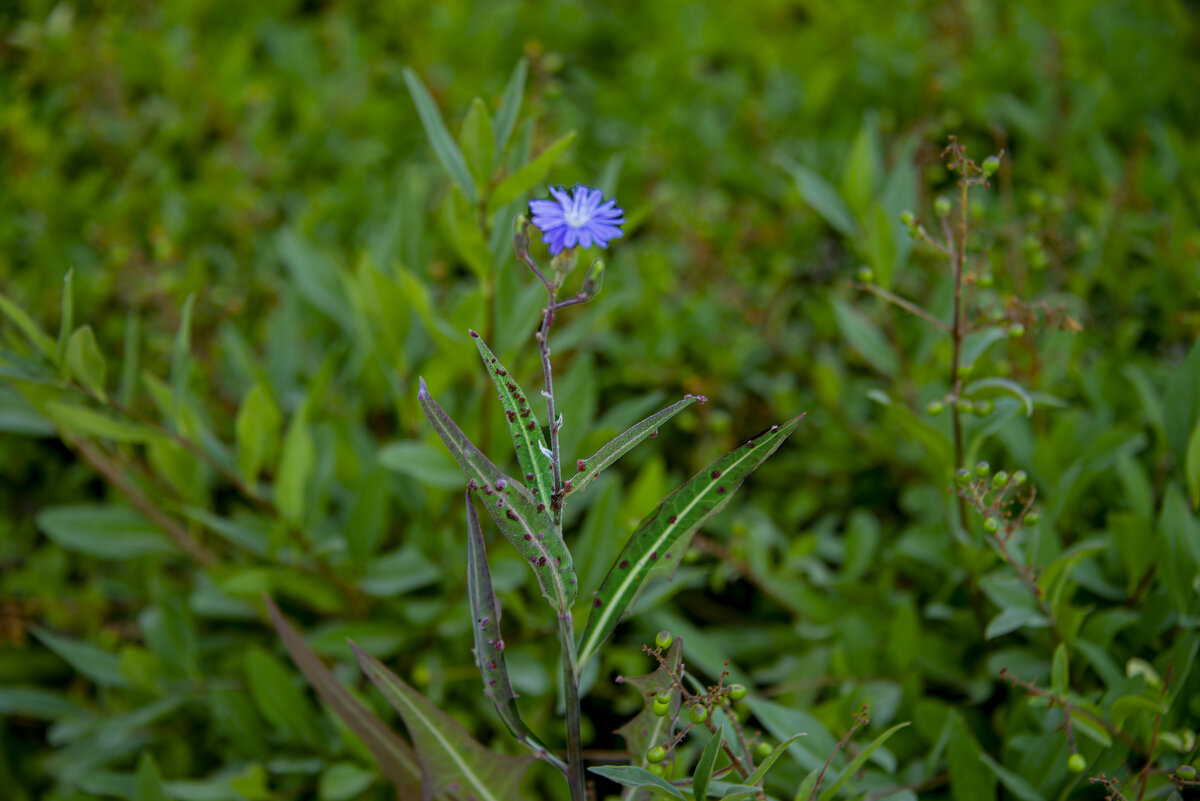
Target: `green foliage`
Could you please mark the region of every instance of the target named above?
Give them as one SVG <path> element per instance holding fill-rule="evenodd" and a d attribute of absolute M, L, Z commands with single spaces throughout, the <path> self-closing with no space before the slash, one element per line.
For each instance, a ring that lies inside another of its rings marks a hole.
<path fill-rule="evenodd" d="M 685 392 L 710 397 L 571 494 L 564 522 L 581 593 L 577 619 L 646 512 L 688 477 L 775 421 L 808 411 L 803 431 L 693 538 L 673 582 L 651 583 L 585 670 L 584 743 L 600 751 L 623 747 L 611 732 L 631 719 L 662 722 L 650 700 L 611 678 L 647 670 L 637 646 L 668 628 L 691 675 L 713 684 L 724 672 L 752 689 L 745 702 L 709 713 L 726 733 L 740 714 L 778 743 L 803 730 L 765 777 L 772 795 L 790 798 L 831 759 L 817 797 L 1088 798 L 1101 772 L 1138 797 L 1138 770 L 1153 753 L 1149 798 L 1194 762 L 1200 366 L 1192 301 L 1200 287 L 1197 21 L 1185 3 L 1093 3 L 585 4 L 551 13 L 541 4 L 26 3 L 1 10 L 0 215 L 0 596 L 0 785 L 13 800 L 383 798 L 418 786 L 415 735 L 365 684 L 345 639 L 353 638 L 498 753 L 518 753 L 480 688 L 472 657 L 461 474 L 429 429 L 415 395 L 422 374 L 463 434 L 510 476 L 521 469 L 464 331 L 478 329 L 510 374 L 533 377 L 540 368 L 532 333 L 544 295 L 511 256 L 512 220 L 546 183 L 599 185 L 625 207 L 629 224 L 607 255 L 604 293 L 561 315 L 554 342 L 566 470 Z M 981 162 L 992 186 L 972 189 L 968 297 L 983 326 L 962 343 L 963 464 L 1026 472 L 1035 512 L 957 525 L 950 343 L 944 332 L 852 283 L 864 265 L 874 288 L 911 298 L 948 323 L 954 284 L 945 258 L 909 235 L 904 210 L 940 238 L 934 198 L 959 199 L 941 153 L 951 133 Z M 494 593 L 504 610 L 507 669 L 525 721 L 561 753 L 554 674 L 558 646 L 519 555 L 501 541 L 487 553 Z M 514 797 L 566 798 L 554 766 L 536 763 Z M 675 749 L 675 778 L 691 777 L 713 735 L 703 730 Z M 873 710 L 853 749 L 835 748 L 862 703 Z M 708 797 L 737 785 L 718 755 Z M 995 544 L 1013 522 L 1008 556 L 1033 579 L 1036 594 Z M 1043 313 L 1060 309 L 1083 330 L 1054 330 Z M 601 770 L 656 785 L 641 764 Z M 302 626 L 286 634 L 265 590 Z M 1018 300 L 1032 317 L 1008 318 Z"/>

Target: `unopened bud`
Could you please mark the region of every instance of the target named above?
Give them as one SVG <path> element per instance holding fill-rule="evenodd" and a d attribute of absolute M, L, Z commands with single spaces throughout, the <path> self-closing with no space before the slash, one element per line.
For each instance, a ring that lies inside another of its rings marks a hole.
<path fill-rule="evenodd" d="M 1000 164 L 1000 157 L 993 155 L 988 157 L 983 161 L 982 166 L 983 173 L 987 177 L 991 177 L 999 170 Z"/>
<path fill-rule="evenodd" d="M 593 261 L 585 275 L 580 291 L 580 295 L 585 297 L 590 300 L 598 294 L 602 287 L 605 268 L 605 263 L 600 258 Z"/>
<path fill-rule="evenodd" d="M 529 223 L 524 215 L 518 215 L 515 221 L 514 230 L 514 250 L 518 253 L 524 253 L 528 252 L 530 242 L 528 234 Z"/>

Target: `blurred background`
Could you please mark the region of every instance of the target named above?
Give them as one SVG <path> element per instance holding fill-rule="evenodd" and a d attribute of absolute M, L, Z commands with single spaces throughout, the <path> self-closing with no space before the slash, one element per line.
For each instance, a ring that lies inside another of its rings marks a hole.
<path fill-rule="evenodd" d="M 1070 584 L 1073 609 L 1152 603 L 1154 625 L 1107 624 L 1089 640 L 1115 664 L 1168 652 L 1182 624 L 1163 610 L 1190 607 L 1194 571 L 1137 585 L 1157 547 L 1137 540 L 1183 490 L 1190 419 L 1162 399 L 1200 330 L 1200 22 L 1194 2 L 761 0 L 740 3 L 660 2 L 13 2 L 0 6 L 0 293 L 52 338 L 60 328 L 67 271 L 77 340 L 75 386 L 65 389 L 9 308 L 0 327 L 0 785 L 4 799 L 134 799 L 133 765 L 149 750 L 175 799 L 389 798 L 389 790 L 360 746 L 311 696 L 262 614 L 259 594 L 270 591 L 343 680 L 385 715 L 380 697 L 367 693 L 344 640 L 350 636 L 496 748 L 516 752 L 478 685 L 466 604 L 462 480 L 419 413 L 416 376 L 503 466 L 503 418 L 465 329 L 479 328 L 528 391 L 539 375 L 532 337 L 542 299 L 507 247 L 524 195 L 476 225 L 429 146 L 401 70 L 419 74 L 456 138 L 476 96 L 493 116 L 519 62 L 528 64 L 520 117 L 486 184 L 576 131 L 543 183 L 600 185 L 626 209 L 626 235 L 612 244 L 601 298 L 562 315 L 555 344 L 567 460 L 587 455 L 631 423 L 689 391 L 710 397 L 627 457 L 567 515 L 584 606 L 630 531 L 680 481 L 740 441 L 803 410 L 806 422 L 701 535 L 674 583 L 658 587 L 606 650 L 585 707 L 585 744 L 599 753 L 622 747 L 612 732 L 641 704 L 612 677 L 651 669 L 639 646 L 664 626 L 685 637 L 688 667 L 714 679 L 724 658 L 758 692 L 757 723 L 778 739 L 793 724 L 814 732 L 779 769 L 792 788 L 869 701 L 873 731 L 910 719 L 877 770 L 882 797 L 952 797 L 936 744 L 957 727 L 1036 788 L 1071 793 L 1062 734 L 1040 724 L 996 675 L 1002 665 L 1043 676 L 1050 667 L 1045 629 L 985 637 L 971 603 L 1004 609 L 1004 594 L 979 598 L 968 580 L 998 568 L 983 540 L 950 550 L 950 420 L 923 411 L 948 391 L 950 344 L 944 334 L 851 286 L 858 267 L 948 319 L 953 284 L 944 258 L 914 245 L 898 216 L 907 209 L 930 219 L 932 198 L 954 187 L 941 153 L 953 134 L 976 160 L 1005 151 L 1001 172 L 971 196 L 972 253 L 995 277 L 980 307 L 1020 297 L 1072 316 L 1081 332 L 1037 328 L 984 350 L 974 375 L 1009 378 L 1031 391 L 1032 417 L 1008 394 L 968 425 L 969 457 L 1031 474 L 1043 516 L 1030 550 L 1044 564 L 1080 541 L 1104 543 Z M 554 626 L 518 557 L 488 528 L 510 660 L 526 721 L 556 746 Z M 197 559 L 145 516 L 145 501 L 206 549 Z M 561 781 L 539 765 L 528 797 L 565 798 Z M 1078 691 L 1105 693 L 1105 668 L 1080 668 Z"/>

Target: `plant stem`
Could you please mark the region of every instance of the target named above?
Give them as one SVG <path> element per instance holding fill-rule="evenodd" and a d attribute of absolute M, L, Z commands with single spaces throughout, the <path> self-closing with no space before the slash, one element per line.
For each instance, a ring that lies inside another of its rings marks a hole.
<path fill-rule="evenodd" d="M 567 775 L 572 801 L 585 801 L 586 795 L 580 721 L 581 717 L 578 670 L 577 666 L 574 640 L 573 619 L 569 610 L 559 613 L 559 631 L 563 656 L 563 678 L 567 725 Z"/>
<path fill-rule="evenodd" d="M 962 304 L 963 288 L 963 269 L 966 252 L 968 184 L 964 175 L 961 181 L 961 217 L 958 243 L 955 243 L 946 223 L 947 244 L 952 260 L 954 275 L 954 301 L 953 320 L 951 333 L 953 345 L 951 376 L 951 387 L 955 402 L 951 408 L 953 428 L 956 470 L 964 467 L 962 420 L 957 401 L 962 388 L 959 373 L 960 362 L 964 333 Z M 967 527 L 967 511 L 965 499 L 959 496 L 958 505 L 959 524 L 964 531 Z"/>
<path fill-rule="evenodd" d="M 546 401 L 551 443 L 551 463 L 553 478 L 553 494 L 551 502 L 551 509 L 555 525 L 561 529 L 563 487 L 559 438 L 559 428 L 553 389 L 552 370 L 548 340 L 549 330 L 554 320 L 555 308 L 555 294 L 553 288 L 548 288 L 549 297 L 547 306 L 543 311 L 542 325 L 536 336 L 541 354 L 544 379 L 544 394 Z"/>

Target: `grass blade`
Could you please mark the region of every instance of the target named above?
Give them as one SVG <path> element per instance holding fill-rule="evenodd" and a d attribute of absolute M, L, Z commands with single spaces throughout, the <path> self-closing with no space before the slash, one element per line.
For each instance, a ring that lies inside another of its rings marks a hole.
<path fill-rule="evenodd" d="M 521 718 L 516 706 L 516 694 L 512 688 L 503 653 L 504 645 L 499 625 L 502 610 L 494 593 L 485 542 L 469 492 L 465 496 L 468 524 L 468 593 L 474 623 L 472 627 L 475 643 L 475 656 L 484 684 L 484 694 L 492 700 L 499 716 L 514 737 L 534 751 L 536 755 L 549 761 L 562 769 L 566 767 L 530 730 Z"/>
<path fill-rule="evenodd" d="M 461 151 L 446 127 L 440 112 L 435 102 L 419 77 L 411 68 L 404 67 L 403 76 L 421 121 L 436 157 L 461 189 L 469 202 L 474 205 L 478 199 L 476 186 Z"/>
<path fill-rule="evenodd" d="M 421 378 L 419 400 L 428 419 L 468 479 L 468 490 L 483 494 L 485 507 L 504 535 L 531 565 L 538 580 L 543 594 L 560 614 L 569 611 L 577 596 L 577 581 L 569 552 L 545 505 L 537 501 L 521 483 L 505 475 L 475 447 L 447 414 L 433 399 Z"/>
<path fill-rule="evenodd" d="M 421 770 L 415 753 L 410 745 L 401 738 L 350 694 L 310 648 L 299 633 L 287 620 L 269 597 L 263 597 L 270 620 L 279 635 L 293 662 L 320 697 L 341 720 L 356 734 L 378 763 L 382 772 L 395 786 L 400 798 L 416 797 L 420 790 Z"/>
<path fill-rule="evenodd" d="M 577 471 L 583 475 L 572 480 L 569 494 L 579 492 L 594 480 L 600 473 L 639 443 L 654 434 L 661 425 L 692 404 L 708 402 L 705 396 L 686 395 L 684 399 L 635 424 L 602 447 L 595 453 L 577 464 Z"/>
<path fill-rule="evenodd" d="M 553 488 L 553 475 L 549 457 L 545 455 L 546 444 L 536 415 L 525 394 L 515 380 L 498 360 L 477 332 L 470 331 L 475 342 L 485 366 L 499 394 L 513 439 L 513 446 L 523 475 L 539 503 L 549 507 Z"/>
<path fill-rule="evenodd" d="M 642 523 L 618 556 L 595 597 L 592 612 L 580 646 L 578 664 L 582 667 L 612 631 L 652 576 L 673 574 L 693 533 L 707 520 L 723 509 L 746 477 L 773 453 L 799 424 L 801 415 L 763 433 L 711 464 L 662 501 Z"/>
<path fill-rule="evenodd" d="M 521 797 L 519 787 L 522 777 L 534 759 L 530 756 L 516 757 L 499 755 L 487 749 L 472 738 L 465 728 L 381 664 L 351 641 L 351 646 L 364 672 L 401 716 L 415 745 L 422 769 L 421 797 L 426 801 L 446 792 L 452 792 L 455 798 L 473 797 L 481 801 L 504 801 Z"/>

